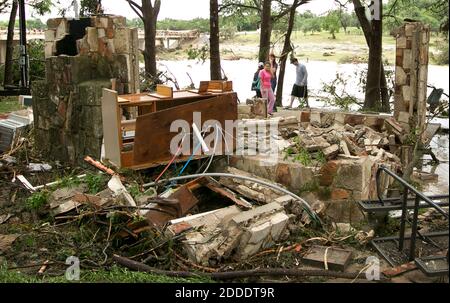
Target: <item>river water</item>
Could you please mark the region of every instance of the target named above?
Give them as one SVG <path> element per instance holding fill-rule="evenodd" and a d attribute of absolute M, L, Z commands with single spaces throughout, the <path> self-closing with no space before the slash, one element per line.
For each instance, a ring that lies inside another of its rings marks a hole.
<path fill-rule="evenodd" d="M 360 99 L 364 98 L 364 93 L 360 90 L 359 77 L 354 74 L 367 67 L 367 64 L 339 64 L 335 62 L 323 61 L 310 61 L 308 62 L 301 62 L 306 65 L 308 72 L 308 84 L 310 96 L 315 96 L 328 97 L 323 91 L 323 83 L 329 83 L 336 78 L 336 74 L 339 73 L 348 80 L 346 91 L 350 94 Z M 253 76 L 257 68 L 257 61 L 244 59 L 239 60 L 222 60 L 222 66 L 223 70 L 228 79 L 233 81 L 233 87 L 242 102 L 255 95 L 250 89 Z M 209 70 L 210 66 L 208 60 L 203 63 L 193 60 L 182 60 L 180 61 L 159 61 L 159 70 L 169 70 L 177 80 L 181 88 L 186 87 L 192 83 L 187 74 L 188 72 L 197 88 L 200 81 L 209 79 Z M 429 65 L 428 85 L 429 84 L 439 88 L 443 88 L 445 92 L 449 92 L 449 66 L 439 66 Z M 295 67 L 289 63 L 286 71 L 283 92 L 283 105 L 288 105 L 290 92 L 295 79 Z M 313 107 L 325 107 L 324 102 L 315 100 L 318 98 L 312 97 L 309 104 Z M 393 66 L 388 68 L 392 70 Z"/>

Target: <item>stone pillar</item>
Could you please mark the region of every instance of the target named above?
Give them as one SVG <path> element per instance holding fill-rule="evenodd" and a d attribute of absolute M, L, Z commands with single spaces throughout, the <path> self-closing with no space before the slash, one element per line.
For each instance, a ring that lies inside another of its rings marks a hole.
<path fill-rule="evenodd" d="M 428 72 L 429 50 L 430 30 L 429 26 L 419 22 L 408 22 L 396 30 L 396 52 L 394 112 L 394 117 L 401 125 L 407 134 L 416 127 L 420 131 L 424 128 L 426 120 L 427 80 Z"/>
<path fill-rule="evenodd" d="M 91 18 L 83 18 L 76 20 L 63 18 L 49 19 L 47 23 L 48 27 L 45 36 L 46 80 L 33 83 L 32 92 L 34 101 L 33 106 L 36 147 L 50 160 L 57 160 L 74 164 L 84 163 L 83 158 L 88 155 L 99 159 L 103 137 L 101 103 L 102 89 L 111 87 L 111 79 L 116 79 L 116 89 L 121 93 L 139 93 L 139 57 L 137 29 L 126 28 L 125 18 L 118 16 L 96 16 Z"/>

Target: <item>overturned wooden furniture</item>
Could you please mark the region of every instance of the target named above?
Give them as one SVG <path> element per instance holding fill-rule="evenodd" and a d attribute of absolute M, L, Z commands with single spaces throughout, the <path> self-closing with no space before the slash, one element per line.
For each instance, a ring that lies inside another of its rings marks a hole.
<path fill-rule="evenodd" d="M 118 95 L 116 91 L 103 89 L 102 106 L 103 132 L 104 136 L 105 160 L 120 168 L 143 169 L 168 163 L 175 156 L 171 153 L 170 145 L 173 138 L 179 134 L 179 130 L 171 131 L 171 124 L 177 120 L 185 120 L 190 127 L 191 134 L 195 111 L 201 113 L 201 125 L 196 125 L 200 130 L 205 121 L 216 119 L 224 129 L 226 120 L 237 121 L 237 94 L 231 91 L 226 91 L 232 87 L 231 83 L 223 81 L 222 90 L 207 91 L 202 93 L 191 91 L 173 91 L 161 86 L 157 92 L 151 94 L 147 93 L 123 95 Z M 124 120 L 123 113 L 137 113 L 137 118 Z M 175 157 L 175 162 L 185 161 L 191 156 L 185 154 Z M 196 159 L 208 156 L 200 154 L 193 157 Z M 185 140 L 192 140 L 191 136 Z M 191 153 L 193 147 L 191 142 Z M 225 144 L 221 144 L 223 149 Z M 216 87 L 213 83 L 212 87 Z"/>

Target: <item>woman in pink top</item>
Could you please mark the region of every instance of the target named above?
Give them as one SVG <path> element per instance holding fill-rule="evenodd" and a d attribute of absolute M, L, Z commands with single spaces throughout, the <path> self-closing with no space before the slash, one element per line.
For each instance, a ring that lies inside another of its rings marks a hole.
<path fill-rule="evenodd" d="M 266 62 L 263 70 L 260 71 L 259 75 L 261 86 L 260 88 L 261 92 L 262 98 L 266 98 L 268 101 L 268 111 L 269 115 L 272 115 L 273 109 L 275 103 L 275 99 L 273 91 L 271 85 L 272 74 L 271 70 L 271 66 L 269 62 Z"/>

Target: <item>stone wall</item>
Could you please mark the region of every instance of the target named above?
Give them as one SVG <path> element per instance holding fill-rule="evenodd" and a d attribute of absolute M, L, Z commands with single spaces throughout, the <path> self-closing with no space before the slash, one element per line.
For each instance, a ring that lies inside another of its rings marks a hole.
<path fill-rule="evenodd" d="M 116 90 L 120 93 L 134 93 L 139 92 L 138 49 L 137 29 L 125 28 L 125 18 L 116 16 L 107 16 L 88 19 L 72 20 L 61 18 L 48 20 L 48 29 L 45 34 L 46 40 L 46 80 L 33 83 L 32 91 L 33 97 L 33 108 L 35 128 L 36 146 L 50 160 L 58 160 L 71 163 L 83 163 L 83 158 L 87 155 L 100 159 L 103 134 L 101 107 L 101 96 L 103 88 L 111 88 L 111 79 L 116 79 Z"/>
<path fill-rule="evenodd" d="M 429 55 L 430 27 L 419 22 L 408 22 L 396 30 L 396 52 L 394 114 L 395 119 L 400 123 L 404 130 L 408 133 L 416 127 L 420 130 L 424 127 L 426 116 L 427 82 Z"/>

